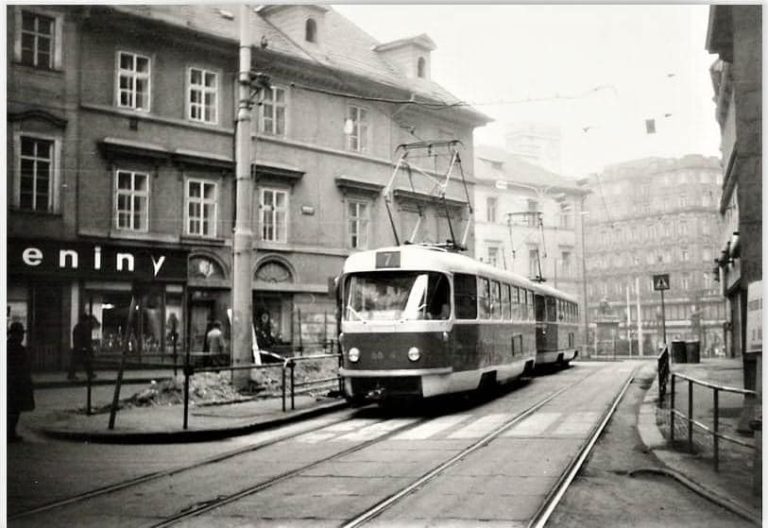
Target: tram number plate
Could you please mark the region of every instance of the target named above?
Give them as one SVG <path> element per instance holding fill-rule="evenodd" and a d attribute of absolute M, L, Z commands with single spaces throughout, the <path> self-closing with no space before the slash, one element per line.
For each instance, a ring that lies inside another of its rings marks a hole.
<path fill-rule="evenodd" d="M 387 251 L 385 252 L 376 252 L 376 268 L 400 268 L 400 251 Z"/>

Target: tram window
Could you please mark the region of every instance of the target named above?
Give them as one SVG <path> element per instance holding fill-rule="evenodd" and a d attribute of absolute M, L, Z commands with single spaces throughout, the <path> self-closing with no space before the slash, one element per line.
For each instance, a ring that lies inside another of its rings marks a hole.
<path fill-rule="evenodd" d="M 551 297 L 546 297 L 546 304 L 547 312 L 546 314 L 548 322 L 556 322 L 556 300 Z"/>
<path fill-rule="evenodd" d="M 491 300 L 490 287 L 490 280 L 483 278 L 478 278 L 478 301 L 479 306 L 478 315 L 479 319 L 491 319 L 491 309 L 490 304 Z"/>
<path fill-rule="evenodd" d="M 501 318 L 501 296 L 500 283 L 497 281 L 491 281 L 491 315 L 492 319 L 496 320 Z"/>
<path fill-rule="evenodd" d="M 510 286 L 506 284 L 502 284 L 501 294 L 502 314 L 502 318 L 506 320 L 511 319 L 510 291 Z"/>
<path fill-rule="evenodd" d="M 450 318 L 450 284 L 446 276 L 440 273 L 428 272 L 411 272 L 400 271 L 392 272 L 360 273 L 349 275 L 345 287 L 347 294 L 343 311 L 345 320 L 400 320 L 445 319 Z"/>
<path fill-rule="evenodd" d="M 534 295 L 532 291 L 526 290 L 527 305 L 526 314 L 527 320 L 531 321 L 534 320 Z"/>
<path fill-rule="evenodd" d="M 545 321 L 545 301 L 544 297 L 536 296 L 535 299 L 535 317 L 537 321 Z"/>
<path fill-rule="evenodd" d="M 477 280 L 475 276 L 471 275 L 456 273 L 454 276 L 454 301 L 457 319 L 477 319 Z"/>

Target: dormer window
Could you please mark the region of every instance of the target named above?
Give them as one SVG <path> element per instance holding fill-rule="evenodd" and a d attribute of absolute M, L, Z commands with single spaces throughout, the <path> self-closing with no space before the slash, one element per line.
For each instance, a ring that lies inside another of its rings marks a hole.
<path fill-rule="evenodd" d="M 426 61 L 423 57 L 419 57 L 417 63 L 417 76 L 420 78 L 425 78 L 426 76 Z"/>
<path fill-rule="evenodd" d="M 306 20 L 305 31 L 305 40 L 308 42 L 316 42 L 317 38 L 317 24 L 315 20 L 311 18 Z"/>

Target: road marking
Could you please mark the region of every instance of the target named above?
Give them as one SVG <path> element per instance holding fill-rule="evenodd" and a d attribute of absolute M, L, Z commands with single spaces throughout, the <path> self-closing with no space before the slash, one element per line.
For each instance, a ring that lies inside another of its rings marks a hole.
<path fill-rule="evenodd" d="M 347 434 L 334 439 L 337 441 L 367 441 L 384 435 L 395 429 L 399 428 L 414 422 L 418 419 L 415 418 L 410 418 L 406 419 L 398 419 L 390 420 L 372 425 Z"/>
<path fill-rule="evenodd" d="M 538 413 L 528 417 L 506 432 L 501 436 L 537 436 L 543 433 L 563 415 L 558 412 L 556 413 Z"/>
<path fill-rule="evenodd" d="M 566 419 L 554 430 L 553 435 L 558 436 L 583 435 L 589 433 L 596 423 L 599 416 L 599 412 L 576 412 L 566 417 Z"/>
<path fill-rule="evenodd" d="M 452 427 L 472 416 L 470 415 L 452 415 L 450 416 L 445 416 L 434 419 L 425 424 L 399 434 L 393 437 L 394 440 L 421 440 L 429 438 L 433 435 Z"/>
<path fill-rule="evenodd" d="M 485 435 L 491 432 L 498 427 L 511 418 L 512 414 L 491 414 L 480 418 L 467 426 L 449 435 L 448 439 L 458 439 L 477 438 Z"/>

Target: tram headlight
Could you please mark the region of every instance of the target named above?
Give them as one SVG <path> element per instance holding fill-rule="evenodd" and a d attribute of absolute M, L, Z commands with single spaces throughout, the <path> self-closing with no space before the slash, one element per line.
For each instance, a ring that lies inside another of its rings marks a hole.
<path fill-rule="evenodd" d="M 421 355 L 420 351 L 418 347 L 411 347 L 408 352 L 408 359 L 413 362 L 417 361 L 420 359 Z"/>
<path fill-rule="evenodd" d="M 348 352 L 348 357 L 349 361 L 355 363 L 359 361 L 360 356 L 360 352 L 358 348 L 356 347 L 352 347 Z"/>

